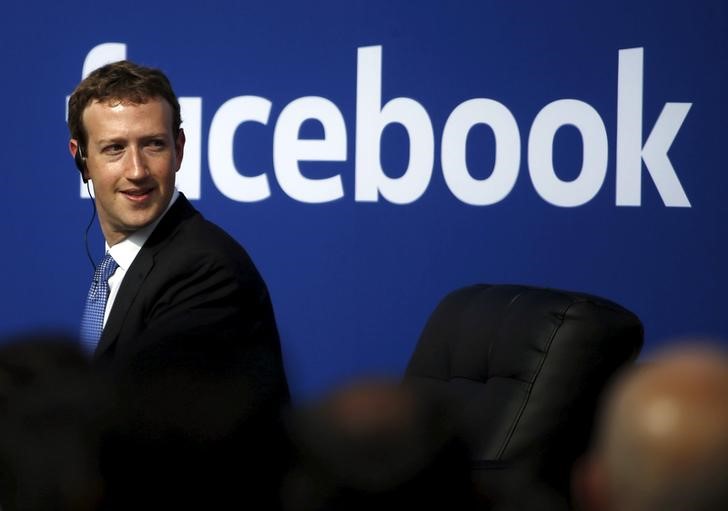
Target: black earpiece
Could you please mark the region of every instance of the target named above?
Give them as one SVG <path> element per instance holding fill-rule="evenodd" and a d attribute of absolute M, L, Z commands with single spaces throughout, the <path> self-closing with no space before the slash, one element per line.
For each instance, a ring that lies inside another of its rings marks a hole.
<path fill-rule="evenodd" d="M 80 172 L 84 183 L 88 192 L 89 197 L 91 197 L 92 215 L 90 220 L 85 230 L 84 239 L 87 256 L 95 273 L 96 265 L 90 252 L 88 238 L 89 231 L 96 216 L 96 207 L 95 200 L 91 192 L 89 181 L 86 177 L 87 169 L 86 158 L 80 145 L 77 145 L 77 150 L 74 156 L 74 161 L 76 166 Z"/>
<path fill-rule="evenodd" d="M 78 145 L 77 151 L 74 158 L 75 164 L 78 169 L 81 173 L 82 177 L 84 183 L 87 183 L 88 180 L 85 175 L 86 173 L 86 158 L 83 153 L 82 149 L 80 145 Z"/>

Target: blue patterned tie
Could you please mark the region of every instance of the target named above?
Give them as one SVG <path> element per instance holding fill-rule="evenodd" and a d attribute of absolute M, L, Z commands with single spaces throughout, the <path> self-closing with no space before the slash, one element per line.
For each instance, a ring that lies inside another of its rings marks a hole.
<path fill-rule="evenodd" d="M 102 332 L 103 328 L 103 321 L 106 304 L 109 293 L 108 279 L 119 266 L 108 251 L 101 262 L 96 268 L 88 295 L 81 323 L 81 336 L 82 346 L 87 353 L 93 354 Z"/>

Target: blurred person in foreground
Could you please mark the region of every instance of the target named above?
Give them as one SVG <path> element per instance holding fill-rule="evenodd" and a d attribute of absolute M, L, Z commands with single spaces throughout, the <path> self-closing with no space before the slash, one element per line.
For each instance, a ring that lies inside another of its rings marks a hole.
<path fill-rule="evenodd" d="M 52 334 L 28 334 L 3 341 L 0 350 L 0 506 L 3 511 L 93 511 L 99 508 L 105 493 L 105 486 L 100 469 L 99 457 L 103 437 L 109 426 L 114 399 L 110 382 L 92 368 L 78 345 L 78 340 Z"/>
<path fill-rule="evenodd" d="M 576 468 L 574 474 L 574 491 L 577 506 L 584 511 L 710 511 L 723 509 L 728 499 L 728 363 L 728 355 L 715 344 L 693 342 L 674 346 L 650 361 L 638 365 L 617 378 L 604 404 L 592 451 Z"/>
<path fill-rule="evenodd" d="M 427 509 L 476 510 L 476 500 L 470 473 L 470 457 L 464 442 L 457 435 L 440 404 L 416 392 L 413 388 L 382 378 L 352 380 L 316 401 L 300 406 L 292 412 L 288 425 L 295 454 L 293 465 L 286 478 L 282 491 L 284 511 L 345 511 Z"/>

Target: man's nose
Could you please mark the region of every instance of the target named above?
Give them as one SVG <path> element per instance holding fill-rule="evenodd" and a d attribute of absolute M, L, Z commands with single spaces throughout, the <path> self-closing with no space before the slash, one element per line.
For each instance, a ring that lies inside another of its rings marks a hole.
<path fill-rule="evenodd" d="M 129 152 L 128 152 L 130 160 L 127 168 L 126 177 L 131 180 L 137 180 L 145 178 L 149 173 L 145 158 L 143 152 L 140 148 L 130 148 Z"/>

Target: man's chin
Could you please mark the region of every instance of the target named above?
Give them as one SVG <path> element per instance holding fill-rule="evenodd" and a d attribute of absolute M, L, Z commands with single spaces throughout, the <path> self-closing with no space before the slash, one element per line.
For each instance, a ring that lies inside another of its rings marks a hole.
<path fill-rule="evenodd" d="M 120 226 L 122 231 L 128 236 L 152 224 L 160 217 L 163 210 L 156 210 L 152 211 L 145 211 L 145 215 L 131 215 L 123 220 L 123 224 Z"/>

